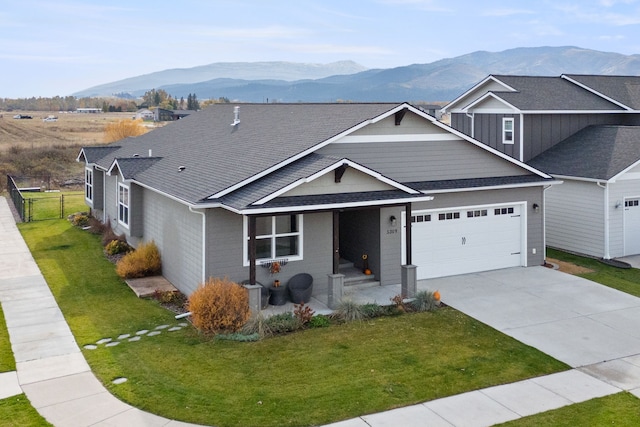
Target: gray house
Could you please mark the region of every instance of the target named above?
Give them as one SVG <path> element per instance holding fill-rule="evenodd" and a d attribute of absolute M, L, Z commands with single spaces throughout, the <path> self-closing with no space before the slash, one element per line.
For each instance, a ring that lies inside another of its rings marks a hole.
<path fill-rule="evenodd" d="M 626 76 L 562 75 L 558 77 L 504 76 L 489 76 L 446 106 L 444 110 L 451 113 L 451 126 L 504 153 L 552 175 L 565 183 L 546 190 L 546 242 L 553 247 L 607 259 L 640 253 L 640 218 L 637 201 L 640 196 L 640 171 L 637 167 L 640 155 L 640 76 Z"/>
<path fill-rule="evenodd" d="M 422 279 L 515 266 L 541 265 L 544 260 L 543 191 L 557 180 L 447 126 L 410 104 L 393 104 L 216 104 L 160 129 L 110 145 L 83 148 L 77 158 L 86 164 L 86 201 L 94 216 L 111 224 L 116 232 L 125 234 L 131 245 L 154 239 L 161 252 L 164 276 L 187 295 L 210 276 L 270 284 L 276 278 L 285 283 L 293 274 L 305 272 L 314 276 L 314 296 L 326 302 L 329 285 L 344 278 L 346 260 L 363 269 L 362 256 L 366 254 L 373 281 L 382 285 L 401 283 L 413 274 Z M 267 267 L 276 260 L 284 266 L 275 278 Z"/>

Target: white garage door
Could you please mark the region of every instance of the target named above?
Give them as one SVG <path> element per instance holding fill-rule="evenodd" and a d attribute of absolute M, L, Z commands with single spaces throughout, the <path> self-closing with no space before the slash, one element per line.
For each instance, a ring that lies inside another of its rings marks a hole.
<path fill-rule="evenodd" d="M 624 255 L 631 255 L 640 254 L 640 198 L 635 198 L 631 199 L 625 199 L 624 218 Z"/>
<path fill-rule="evenodd" d="M 420 211 L 412 212 L 412 263 L 418 266 L 417 273 L 418 279 L 422 279 L 469 273 L 523 265 L 523 218 L 520 204 L 491 206 L 433 211 Z"/>

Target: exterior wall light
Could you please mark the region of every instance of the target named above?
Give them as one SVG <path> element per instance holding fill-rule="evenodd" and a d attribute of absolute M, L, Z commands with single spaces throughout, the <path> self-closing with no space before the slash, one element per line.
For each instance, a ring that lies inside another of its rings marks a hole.
<path fill-rule="evenodd" d="M 389 221 L 392 226 L 396 226 L 397 222 L 397 221 L 396 217 L 392 215 L 391 217 L 390 215 Z"/>
<path fill-rule="evenodd" d="M 535 202 L 532 206 L 532 207 L 535 212 L 539 212 L 540 208 L 540 206 L 536 203 Z"/>

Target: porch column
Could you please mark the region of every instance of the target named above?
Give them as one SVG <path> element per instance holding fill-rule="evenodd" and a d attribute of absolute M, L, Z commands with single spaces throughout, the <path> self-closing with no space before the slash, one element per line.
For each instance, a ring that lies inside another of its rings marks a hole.
<path fill-rule="evenodd" d="M 412 298 L 416 296 L 417 290 L 417 268 L 415 265 L 411 265 L 401 265 L 401 294 L 403 298 Z"/>
<path fill-rule="evenodd" d="M 407 266 L 412 264 L 412 252 L 411 229 L 412 225 L 411 220 L 411 202 L 405 204 L 405 244 L 406 262 Z"/>
<path fill-rule="evenodd" d="M 339 252 L 339 213 L 336 209 L 333 212 L 333 275 L 339 274 L 340 253 Z"/>
<path fill-rule="evenodd" d="M 249 243 L 248 247 L 249 255 L 250 268 L 250 272 L 249 285 L 256 285 L 256 216 L 249 216 Z"/>

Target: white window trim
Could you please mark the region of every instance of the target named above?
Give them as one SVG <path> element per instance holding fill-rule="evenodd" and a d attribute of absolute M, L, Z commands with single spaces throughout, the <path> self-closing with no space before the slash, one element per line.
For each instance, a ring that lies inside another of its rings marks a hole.
<path fill-rule="evenodd" d="M 85 198 L 88 202 L 93 203 L 94 195 L 95 197 L 94 190 L 94 180 L 95 176 L 92 168 L 85 168 Z M 88 193 L 90 193 L 90 197 L 88 197 Z"/>
<path fill-rule="evenodd" d="M 298 243 L 299 251 L 298 255 L 268 258 L 262 258 L 256 259 L 256 264 L 260 265 L 261 261 L 265 261 L 281 259 L 287 259 L 287 261 L 296 261 L 303 260 L 303 237 L 304 233 L 303 220 L 303 214 L 295 214 L 298 219 L 298 227 L 299 231 L 294 233 L 271 234 L 272 238 L 296 235 L 298 236 Z M 250 266 L 249 255 L 249 216 L 243 216 L 243 266 Z M 273 224 L 275 216 L 283 216 L 281 215 L 271 216 Z M 272 225 L 272 231 L 275 226 L 276 225 Z M 271 247 L 275 249 L 275 244 Z M 261 235 L 255 237 L 261 237 Z M 273 252 L 272 255 L 276 255 Z"/>
<path fill-rule="evenodd" d="M 131 216 L 131 211 L 130 207 L 131 203 L 131 196 L 130 187 L 122 182 L 118 182 L 117 199 L 117 211 L 118 223 L 127 228 L 128 229 L 130 224 Z M 123 203 L 120 198 L 120 188 L 126 189 L 128 202 L 127 205 Z M 120 209 L 121 205 L 126 207 L 127 217 L 126 222 L 122 221 L 121 217 L 121 213 Z"/>
<path fill-rule="evenodd" d="M 513 117 L 504 117 L 502 120 L 502 143 L 504 144 L 508 144 L 513 145 L 515 142 L 515 121 Z M 506 130 L 506 125 L 507 123 L 511 123 L 511 130 Z M 511 132 L 511 140 L 506 139 L 507 132 Z"/>

